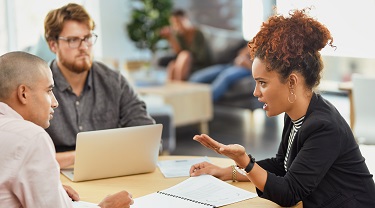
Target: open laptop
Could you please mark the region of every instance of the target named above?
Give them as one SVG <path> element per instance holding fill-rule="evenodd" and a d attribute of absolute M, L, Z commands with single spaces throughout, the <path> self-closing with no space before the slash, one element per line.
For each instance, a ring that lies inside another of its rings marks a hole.
<path fill-rule="evenodd" d="M 151 172 L 155 170 L 161 142 L 162 124 L 149 125 L 103 130 L 84 132 L 77 133 L 76 150 L 74 169 L 62 169 L 60 172 L 74 182 L 113 177 L 136 174 Z"/>

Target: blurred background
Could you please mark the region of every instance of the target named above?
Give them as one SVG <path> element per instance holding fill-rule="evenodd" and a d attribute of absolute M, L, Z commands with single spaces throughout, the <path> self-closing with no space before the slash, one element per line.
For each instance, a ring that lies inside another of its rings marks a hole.
<path fill-rule="evenodd" d="M 170 0 L 171 8 L 158 8 L 157 12 L 162 14 L 174 8 L 181 8 L 185 10 L 194 24 L 207 30 L 219 31 L 224 36 L 239 36 L 248 41 L 256 34 L 264 20 L 274 12 L 286 15 L 292 9 L 311 7 L 310 15 L 317 19 L 329 28 L 334 39 L 335 50 L 327 46 L 322 52 L 325 67 L 321 89 L 324 96 L 335 104 L 346 120 L 350 123 L 350 99 L 348 95 L 348 91 L 340 89 L 340 83 L 350 81 L 353 73 L 373 75 L 375 63 L 375 31 L 371 22 L 375 17 L 375 0 L 342 1 L 338 0 L 261 0 Z M 128 25 L 132 22 L 134 10 L 145 10 L 145 2 L 150 2 L 156 5 L 158 1 L 146 0 L 85 0 L 77 1 L 55 0 L 0 0 L 0 55 L 10 51 L 21 50 L 40 55 L 48 61 L 53 58 L 47 47 L 43 38 L 43 21 L 48 11 L 71 2 L 82 4 L 90 13 L 97 25 L 95 32 L 99 37 L 94 49 L 95 53 L 95 59 L 100 60 L 110 65 L 116 70 L 121 70 L 130 80 L 129 70 L 141 67 L 143 62 L 149 62 L 153 55 L 149 48 L 137 46 L 129 36 Z M 258 159 L 273 156 L 276 152 L 280 140 L 282 121 L 282 116 L 268 118 L 261 109 L 253 109 L 223 106 L 213 104 L 212 117 L 208 123 L 210 136 L 224 143 L 241 143 Z M 168 154 L 199 155 L 218 156 L 193 142 L 191 138 L 201 132 L 196 124 L 177 126 L 172 133 L 175 140 L 175 147 L 170 150 Z M 158 53 L 162 54 L 169 50 L 166 41 L 161 40 L 157 42 Z M 226 44 L 225 40 L 214 44 Z M 158 3 L 166 2 L 161 0 Z"/>
<path fill-rule="evenodd" d="M 239 31 L 248 40 L 256 34 L 264 18 L 272 12 L 272 7 L 276 4 L 278 13 L 287 14 L 291 9 L 312 7 L 310 14 L 326 25 L 330 30 L 334 38 L 334 42 L 337 47 L 336 51 L 330 48 L 323 50 L 326 68 L 324 79 L 339 81 L 350 79 L 350 74 L 354 72 L 374 73 L 371 68 L 374 64 L 375 50 L 373 50 L 375 43 L 375 31 L 369 23 L 375 18 L 373 10 L 375 6 L 375 0 L 344 1 L 336 0 L 325 1 L 321 0 L 264 0 L 260 1 L 250 0 L 172 0 L 173 8 L 184 8 L 194 23 L 220 28 Z M 110 0 L 106 1 L 94 0 L 69 1 L 65 0 L 0 0 L 0 54 L 10 51 L 23 50 L 36 45 L 43 33 L 43 20 L 48 11 L 61 6 L 69 2 L 74 2 L 84 5 L 94 19 L 97 24 L 96 32 L 100 37 L 95 47 L 95 53 L 98 58 L 107 58 L 116 59 L 121 63 L 133 60 L 148 60 L 151 55 L 149 51 L 138 49 L 128 36 L 126 26 L 131 20 L 131 13 L 135 3 L 143 1 L 125 0 Z"/>

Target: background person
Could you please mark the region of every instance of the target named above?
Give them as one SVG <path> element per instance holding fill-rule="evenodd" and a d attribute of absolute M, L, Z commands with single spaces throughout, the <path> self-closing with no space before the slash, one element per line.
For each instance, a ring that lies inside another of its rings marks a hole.
<path fill-rule="evenodd" d="M 160 35 L 166 39 L 169 43 L 175 55 L 171 57 L 166 57 L 162 62 L 167 62 L 168 80 L 186 80 L 192 72 L 207 66 L 211 63 L 211 57 L 208 45 L 202 32 L 198 28 L 194 26 L 186 15 L 185 11 L 178 9 L 173 11 L 170 20 L 170 26 L 165 27 L 160 31 Z"/>
<path fill-rule="evenodd" d="M 47 63 L 38 57 L 24 52 L 11 52 L 0 56 L 0 170 L 0 201 L 1 207 L 53 207 L 60 208 L 72 207 L 72 200 L 79 200 L 78 193 L 68 186 L 62 186 L 60 179 L 60 172 L 58 164 L 55 158 L 55 150 L 51 139 L 44 129 L 49 126 L 55 110 L 59 105 L 52 91 L 54 83 L 51 71 Z M 105 198 L 99 205 L 103 208 L 111 208 L 129 207 L 133 202 L 130 194 L 126 191 L 122 191 Z"/>
<path fill-rule="evenodd" d="M 228 64 L 219 64 L 208 67 L 195 72 L 190 76 L 189 80 L 190 82 L 205 83 L 210 83 L 212 91 L 212 97 L 214 102 L 218 101 L 233 84 L 245 77 L 251 76 L 252 61 L 249 55 L 247 45 L 241 49 L 236 57 L 232 63 Z"/>
<path fill-rule="evenodd" d="M 373 178 L 369 171 L 351 130 L 347 123 L 334 106 L 312 90 L 319 84 L 323 65 L 319 51 L 327 44 L 332 45 L 333 38 L 326 27 L 314 19 L 307 16 L 304 10 L 297 10 L 290 13 L 290 17 L 274 16 L 262 25 L 261 29 L 249 44 L 250 54 L 253 59 L 252 73 L 256 83 L 254 94 L 260 102 L 264 103 L 263 108 L 268 116 L 274 116 L 285 113 L 283 134 L 278 152 L 274 158 L 256 161 L 251 155 L 247 155 L 243 146 L 237 144 L 231 145 L 225 145 L 218 142 L 206 135 L 195 135 L 194 140 L 209 148 L 234 160 L 239 167 L 244 169 L 246 176 L 256 187 L 259 196 L 270 200 L 282 206 L 292 206 L 303 200 L 303 207 L 364 207 L 375 207 L 375 186 Z M 204 174 L 211 174 L 221 179 L 229 178 L 236 169 L 229 168 L 220 168 L 208 163 L 201 163 L 192 166 L 190 172 L 192 176 Z"/>
<path fill-rule="evenodd" d="M 55 81 L 55 87 L 53 91 L 60 103 L 60 108 L 56 109 L 55 113 L 56 117 L 51 123 L 50 127 L 46 130 L 52 138 L 57 152 L 56 156 L 61 168 L 74 164 L 75 154 L 76 136 L 78 132 L 135 126 L 153 124 L 154 120 L 147 113 L 145 103 L 139 99 L 138 95 L 132 88 L 128 82 L 119 72 L 115 72 L 105 65 L 99 62 L 93 61 L 93 54 L 92 47 L 96 40 L 97 35 L 93 33 L 95 26 L 94 22 L 86 11 L 81 5 L 70 3 L 60 8 L 50 11 L 45 18 L 45 37 L 52 52 L 56 54 L 56 58 L 50 64 Z"/>

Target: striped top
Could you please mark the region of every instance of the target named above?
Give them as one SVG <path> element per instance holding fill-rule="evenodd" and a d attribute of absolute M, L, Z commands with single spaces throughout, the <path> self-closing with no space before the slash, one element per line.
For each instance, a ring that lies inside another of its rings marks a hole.
<path fill-rule="evenodd" d="M 302 117 L 294 121 L 292 119 L 293 125 L 293 126 L 290 133 L 288 141 L 288 145 L 287 150 L 284 161 L 284 168 L 286 172 L 288 171 L 287 166 L 287 162 L 289 158 L 289 155 L 290 149 L 292 145 L 296 134 L 302 125 L 304 120 L 305 116 Z"/>

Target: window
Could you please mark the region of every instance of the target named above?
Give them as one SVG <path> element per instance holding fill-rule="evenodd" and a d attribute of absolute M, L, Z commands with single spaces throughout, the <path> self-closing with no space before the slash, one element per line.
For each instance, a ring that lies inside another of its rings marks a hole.
<path fill-rule="evenodd" d="M 243 7 L 242 8 L 242 20 L 243 28 L 242 26 L 243 35 L 245 40 L 249 40 L 253 38 L 257 33 L 260 29 L 260 27 L 263 21 L 263 6 L 262 1 L 258 1 L 258 0 L 254 1 L 244 0 L 242 2 Z"/>
<path fill-rule="evenodd" d="M 0 0 L 0 53 L 2 54 L 10 51 L 21 50 L 25 50 L 29 47 L 36 44 L 41 36 L 44 34 L 44 19 L 48 12 L 51 10 L 64 5 L 70 2 L 82 3 L 82 1 L 58 0 L 60 1 L 42 0 L 37 1 L 21 0 Z"/>
<path fill-rule="evenodd" d="M 6 0 L 0 0 L 0 55 L 5 53 L 8 50 L 6 50 L 8 47 L 8 36 L 7 31 L 9 31 L 5 28 L 7 28 L 7 17 Z"/>
<path fill-rule="evenodd" d="M 350 57 L 371 58 L 375 58 L 375 52 L 373 49 L 375 46 L 375 30 L 370 28 L 374 25 L 369 24 L 375 17 L 374 8 L 375 10 L 375 0 L 344 1 L 338 0 L 333 0 L 327 1 L 321 0 L 317 1 L 305 0 L 292 0 L 288 1 L 278 1 L 278 8 L 280 13 L 287 14 L 287 11 L 291 8 L 304 8 L 313 6 L 310 14 L 328 27 L 334 39 L 334 45 L 338 46 L 335 51 L 326 47 L 322 52 L 323 55 L 343 56 Z"/>
<path fill-rule="evenodd" d="M 287 15 L 290 10 L 310 7 L 311 9 L 309 15 L 315 18 L 328 27 L 334 39 L 334 43 L 337 47 L 336 51 L 329 46 L 322 50 L 322 55 L 349 57 L 366 58 L 375 58 L 375 37 L 375 31 L 372 27 L 371 20 L 375 19 L 375 13 L 373 12 L 375 8 L 375 0 L 363 0 L 353 1 L 331 0 L 329 1 L 325 0 L 276 0 L 277 9 L 277 13 Z M 244 18 L 243 25 L 246 39 L 249 39 L 254 36 L 259 29 L 260 23 L 263 11 L 261 1 L 251 1 L 243 0 L 243 10 Z M 266 1 L 273 1 L 271 0 L 263 0 L 263 4 Z"/>

